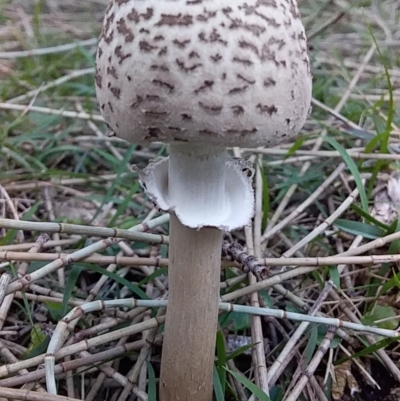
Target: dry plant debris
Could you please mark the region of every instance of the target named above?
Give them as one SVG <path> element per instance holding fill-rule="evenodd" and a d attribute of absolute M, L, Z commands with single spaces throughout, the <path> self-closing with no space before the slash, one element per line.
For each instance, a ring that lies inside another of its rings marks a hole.
<path fill-rule="evenodd" d="M 227 235 L 221 252 L 223 269 L 221 276 L 221 307 L 217 340 L 215 400 L 268 400 L 250 385 L 268 384 L 270 400 L 334 400 L 397 401 L 400 378 L 399 352 L 397 336 L 399 316 L 399 229 L 400 91 L 400 7 L 398 1 L 302 0 L 300 6 L 309 39 L 314 81 L 313 110 L 299 140 L 270 149 L 230 149 L 234 157 L 245 157 L 255 168 L 256 214 L 251 226 Z M 141 191 L 136 170 L 158 156 L 166 156 L 167 149 L 157 143 L 147 147 L 132 145 L 110 136 L 97 109 L 94 87 L 94 54 L 107 0 L 33 2 L 26 0 L 8 0 L 0 4 L 0 399 L 51 400 L 157 400 L 165 302 L 168 295 L 168 216 L 161 214 Z M 377 333 L 357 331 L 367 326 L 377 328 Z M 57 395 L 48 393 L 49 382 L 55 384 Z"/>

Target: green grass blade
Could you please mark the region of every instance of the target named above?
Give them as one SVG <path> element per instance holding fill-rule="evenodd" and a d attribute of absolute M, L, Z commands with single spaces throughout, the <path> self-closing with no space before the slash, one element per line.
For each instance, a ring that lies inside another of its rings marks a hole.
<path fill-rule="evenodd" d="M 378 228 L 374 226 L 364 223 L 350 220 L 342 219 L 337 219 L 334 224 L 341 230 L 349 233 L 355 235 L 360 235 L 368 239 L 376 239 L 381 237 L 385 235 L 385 232 Z"/>
<path fill-rule="evenodd" d="M 127 287 L 129 289 L 140 298 L 143 299 L 149 300 L 150 299 L 148 295 L 136 285 L 132 283 L 124 278 L 120 277 L 118 274 L 108 271 L 105 269 L 100 267 L 93 264 L 85 263 L 80 263 L 79 265 L 83 266 L 86 270 L 90 270 L 99 273 L 108 277 L 122 285 Z"/>
<path fill-rule="evenodd" d="M 263 171 L 262 166 L 260 166 L 261 175 L 262 183 L 262 209 L 263 213 L 262 220 L 262 231 L 266 230 L 267 225 L 270 208 L 270 191 L 268 181 L 268 177 L 264 170 Z"/>
<path fill-rule="evenodd" d="M 389 67 L 381 51 L 372 29 L 366 17 L 364 17 L 366 24 L 367 28 L 376 47 L 377 52 L 381 63 L 383 67 L 389 94 L 388 111 L 385 128 L 382 133 L 377 133 L 377 137 L 379 137 L 380 141 L 380 153 L 389 153 L 388 147 L 390 135 L 391 134 L 395 108 L 393 92 L 393 87 L 389 71 Z M 385 161 L 381 160 L 377 160 L 372 173 L 372 176 L 369 181 L 368 193 L 370 194 L 375 186 L 376 180 L 379 172 L 381 171 L 385 164 Z"/>
<path fill-rule="evenodd" d="M 74 265 L 70 271 L 68 275 L 67 281 L 65 286 L 62 305 L 62 315 L 64 316 L 67 314 L 68 310 L 68 302 L 70 299 L 72 295 L 75 285 L 80 274 L 82 270 L 82 267 L 78 265 Z"/>
<path fill-rule="evenodd" d="M 363 210 L 367 213 L 369 213 L 368 202 L 364 186 L 362 182 L 360 174 L 357 167 L 355 163 L 351 157 L 343 147 L 343 146 L 338 143 L 334 138 L 327 136 L 326 135 L 325 140 L 337 151 L 338 151 L 342 158 L 353 175 L 358 189 Z"/>
<path fill-rule="evenodd" d="M 266 394 L 257 386 L 248 379 L 242 375 L 238 373 L 232 371 L 227 368 L 225 368 L 230 375 L 231 375 L 244 386 L 261 401 L 271 401 L 267 394 Z"/>
<path fill-rule="evenodd" d="M 214 390 L 215 398 L 216 401 L 223 401 L 225 400 L 224 393 L 221 383 L 219 374 L 217 369 L 214 365 L 213 372 L 213 386 Z"/>
<path fill-rule="evenodd" d="M 316 325 L 312 325 L 310 332 L 310 336 L 305 349 L 304 352 L 305 360 L 305 364 L 308 364 L 312 357 L 317 346 L 318 334 L 318 326 Z"/>
<path fill-rule="evenodd" d="M 157 401 L 157 390 L 155 373 L 152 364 L 148 361 L 146 361 L 147 365 L 148 375 L 148 401 Z"/>
<path fill-rule="evenodd" d="M 256 345 L 254 344 L 250 344 L 243 346 L 239 348 L 227 356 L 227 360 L 230 360 L 235 358 L 239 356 L 248 350 L 254 347 Z"/>
<path fill-rule="evenodd" d="M 117 220 L 126 210 L 134 194 L 139 190 L 140 186 L 138 182 L 136 182 L 126 196 L 119 206 L 116 212 L 110 221 L 107 227 L 111 227 L 115 226 Z"/>
<path fill-rule="evenodd" d="M 379 341 L 372 345 L 367 347 L 362 350 L 351 355 L 340 359 L 332 363 L 336 366 L 337 366 L 349 360 L 366 356 L 370 355 L 374 353 L 380 349 L 384 349 L 391 344 L 399 341 L 398 338 L 386 338 L 380 341 Z"/>
<path fill-rule="evenodd" d="M 217 356 L 218 357 L 217 362 L 217 369 L 220 380 L 220 383 L 222 388 L 222 392 L 225 393 L 226 383 L 226 370 L 224 369 L 226 366 L 226 360 L 227 360 L 226 356 L 225 343 L 223 333 L 220 331 L 218 331 L 217 334 L 216 344 Z"/>
<path fill-rule="evenodd" d="M 368 213 L 367 213 L 355 204 L 352 204 L 351 207 L 353 210 L 368 222 L 375 225 L 380 228 L 386 233 L 389 229 L 389 226 L 381 222 L 373 217 Z"/>
<path fill-rule="evenodd" d="M 378 300 L 378 296 L 376 293 L 376 288 L 381 285 L 385 286 L 385 279 L 376 278 L 371 281 L 373 285 L 367 288 L 367 297 L 376 297 Z M 400 240 L 397 239 L 390 243 L 387 254 L 398 254 L 400 247 Z M 391 264 L 389 263 L 383 263 L 378 271 L 377 276 L 384 278 L 387 274 L 390 268 Z M 400 219 L 395 222 L 396 226 L 394 232 L 400 232 Z"/>
<path fill-rule="evenodd" d="M 165 275 L 167 274 L 168 270 L 166 267 L 163 267 L 156 270 L 151 274 L 147 276 L 139 282 L 136 285 L 140 287 L 152 281 L 156 278 L 160 276 Z"/>

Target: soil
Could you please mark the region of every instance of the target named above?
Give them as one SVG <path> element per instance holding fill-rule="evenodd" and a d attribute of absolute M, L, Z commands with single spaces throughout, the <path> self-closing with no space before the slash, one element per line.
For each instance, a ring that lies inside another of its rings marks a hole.
<path fill-rule="evenodd" d="M 361 376 L 359 372 L 355 372 L 353 368 L 353 372 L 361 388 L 361 392 L 352 398 L 343 399 L 342 401 L 392 401 L 400 401 L 400 390 L 399 383 L 392 377 L 384 366 L 377 361 L 371 360 L 371 375 L 380 387 L 380 390 L 365 383 L 365 380 Z"/>

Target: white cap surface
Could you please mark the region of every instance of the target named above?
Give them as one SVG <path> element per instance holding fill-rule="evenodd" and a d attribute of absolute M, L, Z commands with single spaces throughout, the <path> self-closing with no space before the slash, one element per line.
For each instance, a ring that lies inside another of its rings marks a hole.
<path fill-rule="evenodd" d="M 97 54 L 96 89 L 100 110 L 110 128 L 117 136 L 134 143 L 157 141 L 167 142 L 184 141 L 227 146 L 271 146 L 295 136 L 303 126 L 310 108 L 312 82 L 305 34 L 295 0 L 113 0 L 107 12 Z"/>

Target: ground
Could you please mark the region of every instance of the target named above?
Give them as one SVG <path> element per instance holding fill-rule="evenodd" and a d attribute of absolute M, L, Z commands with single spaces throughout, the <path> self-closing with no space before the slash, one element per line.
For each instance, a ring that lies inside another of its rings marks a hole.
<path fill-rule="evenodd" d="M 337 400 L 398 401 L 400 376 L 397 334 L 399 314 L 399 284 L 400 126 L 400 6 L 398 0 L 301 0 L 300 9 L 307 34 L 313 77 L 313 110 L 297 139 L 271 149 L 231 149 L 232 155 L 244 157 L 255 166 L 256 214 L 250 226 L 225 235 L 222 254 L 221 299 L 235 305 L 235 312 L 220 312 L 215 365 L 214 386 L 215 400 L 249 400 L 252 394 L 265 401 L 268 387 L 271 400 Z M 168 148 L 159 142 L 148 146 L 125 143 L 109 134 L 97 106 L 94 82 L 95 52 L 107 1 L 0 0 L 0 399 L 40 399 L 40 392 L 48 391 L 48 400 L 78 399 L 93 400 L 158 399 L 158 395 L 164 310 L 156 303 L 167 295 L 168 239 L 168 214 L 158 211 L 138 183 L 137 171 L 157 156 L 167 156 Z M 307 314 L 319 316 L 316 323 L 305 324 Z M 151 299 L 150 307 L 139 303 Z M 263 380 L 269 373 L 269 387 Z"/>

